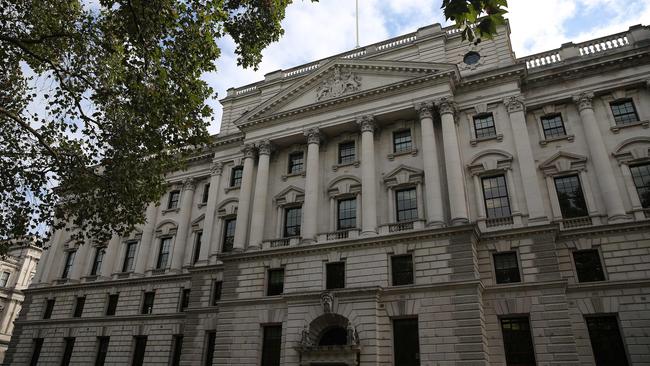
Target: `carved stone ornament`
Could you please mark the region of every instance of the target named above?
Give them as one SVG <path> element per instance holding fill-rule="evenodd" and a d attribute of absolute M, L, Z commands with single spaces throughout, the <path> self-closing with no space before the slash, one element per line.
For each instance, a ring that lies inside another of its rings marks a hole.
<path fill-rule="evenodd" d="M 307 325 L 305 325 L 301 332 L 300 346 L 305 347 L 309 347 L 313 345 L 311 339 L 309 329 Z"/>
<path fill-rule="evenodd" d="M 324 313 L 330 313 L 332 312 L 333 304 L 333 297 L 331 293 L 329 292 L 323 292 L 320 297 L 321 303 L 323 310 Z"/>
<path fill-rule="evenodd" d="M 434 103 L 430 101 L 426 101 L 428 102 L 421 102 L 416 104 L 415 107 L 419 115 L 420 120 L 427 118 L 431 118 L 433 117 L 432 112 L 434 105 Z"/>
<path fill-rule="evenodd" d="M 337 97 L 354 92 L 359 90 L 361 85 L 361 77 L 350 72 L 341 72 L 339 68 L 335 68 L 332 77 L 323 81 L 316 91 L 316 100 L 319 101 Z"/>
<path fill-rule="evenodd" d="M 196 186 L 194 180 L 187 178 L 189 179 L 185 179 L 182 184 L 183 186 L 183 190 L 195 190 Z"/>
<path fill-rule="evenodd" d="M 523 97 L 520 95 L 512 95 L 514 96 L 509 96 L 504 98 L 503 102 L 506 107 L 508 112 L 511 113 L 522 111 L 524 110 L 524 106 Z"/>
<path fill-rule="evenodd" d="M 272 146 L 269 140 L 263 140 L 257 143 L 258 153 L 260 155 L 270 155 Z"/>
<path fill-rule="evenodd" d="M 213 161 L 213 162 L 210 168 L 210 174 L 214 176 L 215 175 L 221 175 L 223 170 L 223 163 L 218 161 Z"/>
<path fill-rule="evenodd" d="M 374 117 L 371 115 L 365 115 L 365 116 L 358 117 L 356 121 L 359 126 L 362 133 L 365 132 L 374 132 L 375 128 L 375 124 Z"/>
<path fill-rule="evenodd" d="M 244 144 L 241 150 L 243 152 L 244 156 L 244 158 L 254 158 L 255 152 L 255 147 L 253 144 L 247 143 L 248 144 Z"/>
<path fill-rule="evenodd" d="M 352 324 L 352 323 L 348 321 L 347 330 L 347 344 L 351 346 L 355 346 L 359 344 L 359 340 L 358 333 L 356 329 Z"/>
<path fill-rule="evenodd" d="M 595 95 L 591 92 L 584 92 L 578 95 L 574 96 L 573 95 L 573 100 L 576 104 L 578 106 L 578 110 L 581 111 L 585 109 L 592 109 L 592 101 Z"/>
<path fill-rule="evenodd" d="M 454 115 L 456 111 L 456 105 L 452 98 L 450 97 L 443 97 L 438 100 L 437 103 L 438 108 L 441 115 L 447 114 L 451 114 Z"/>
<path fill-rule="evenodd" d="M 307 138 L 307 143 L 310 144 L 320 144 L 321 138 L 320 134 L 320 130 L 317 128 L 311 128 L 304 131 L 304 134 Z"/>

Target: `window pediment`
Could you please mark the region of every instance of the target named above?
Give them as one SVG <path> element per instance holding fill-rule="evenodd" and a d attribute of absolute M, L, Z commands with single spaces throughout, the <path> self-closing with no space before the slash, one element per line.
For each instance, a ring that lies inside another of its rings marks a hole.
<path fill-rule="evenodd" d="M 229 198 L 222 201 L 222 202 L 217 205 L 217 215 L 218 217 L 222 217 L 236 215 L 238 206 L 238 199 L 234 198 Z"/>
<path fill-rule="evenodd" d="M 178 226 L 176 222 L 168 219 L 169 220 L 164 220 L 160 222 L 156 228 L 155 233 L 156 233 L 156 237 L 165 236 L 170 236 L 175 234 L 177 230 Z"/>
<path fill-rule="evenodd" d="M 336 197 L 344 195 L 350 195 L 359 193 L 361 190 L 361 183 L 359 179 L 353 176 L 349 175 L 345 175 L 336 178 L 329 183 L 328 188 L 328 193 L 329 197 Z"/>
<path fill-rule="evenodd" d="M 620 164 L 624 164 L 641 161 L 650 160 L 650 137 L 635 137 L 626 140 L 619 144 L 615 150 L 613 155 Z"/>
<path fill-rule="evenodd" d="M 490 149 L 479 153 L 472 158 L 470 164 L 466 165 L 472 175 L 479 175 L 490 172 L 507 170 L 511 168 L 513 157 L 510 153 L 500 150 Z"/>
<path fill-rule="evenodd" d="M 577 171 L 584 170 L 587 162 L 587 157 L 581 155 L 560 151 L 539 165 L 539 167 L 546 176 L 553 175 L 563 172 Z"/>
<path fill-rule="evenodd" d="M 291 204 L 296 203 L 300 203 L 304 201 L 304 197 L 305 193 L 304 190 L 294 186 L 289 186 L 281 191 L 281 192 L 274 197 L 274 201 L 278 206 L 282 206 Z"/>
<path fill-rule="evenodd" d="M 423 171 L 419 169 L 402 165 L 401 165 L 396 168 L 390 172 L 385 175 L 383 179 L 384 184 L 388 187 L 393 187 L 412 184 L 422 183 L 423 179 Z"/>

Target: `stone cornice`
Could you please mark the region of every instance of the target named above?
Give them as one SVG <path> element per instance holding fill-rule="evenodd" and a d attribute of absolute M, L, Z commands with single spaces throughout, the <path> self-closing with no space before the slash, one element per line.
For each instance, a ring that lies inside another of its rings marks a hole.
<path fill-rule="evenodd" d="M 62 291 L 76 291 L 99 287 L 124 286 L 138 285 L 161 282 L 170 283 L 168 282 L 190 280 L 192 275 L 188 274 L 167 274 L 165 275 L 159 275 L 148 277 L 137 277 L 122 279 L 117 279 L 105 280 L 82 283 L 68 283 L 60 285 L 53 285 L 33 287 L 22 290 L 26 295 L 45 292 Z"/>
<path fill-rule="evenodd" d="M 114 323 L 122 321 L 130 323 L 127 325 L 137 325 L 135 322 L 143 323 L 153 321 L 157 321 L 163 319 L 174 319 L 183 320 L 187 317 L 185 312 L 176 312 L 178 313 L 155 314 L 148 314 L 144 315 L 140 314 L 134 315 L 89 317 L 85 317 L 73 318 L 75 317 L 63 318 L 37 319 L 31 320 L 22 320 L 19 318 L 15 320 L 15 324 L 28 325 L 53 325 L 55 324 L 60 327 L 77 327 L 82 324 L 85 327 L 92 328 L 100 325 L 89 325 L 89 323 L 108 323 L 106 322 Z"/>
<path fill-rule="evenodd" d="M 570 240 L 582 238 L 586 236 L 592 236 L 625 233 L 640 231 L 650 231 L 650 220 L 638 222 L 627 222 L 623 223 L 594 226 L 585 227 L 568 230 L 560 231 L 558 237 L 558 241 Z"/>

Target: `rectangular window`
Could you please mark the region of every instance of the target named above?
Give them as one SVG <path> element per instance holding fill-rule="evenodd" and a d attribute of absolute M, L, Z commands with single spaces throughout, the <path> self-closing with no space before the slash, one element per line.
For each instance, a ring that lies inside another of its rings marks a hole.
<path fill-rule="evenodd" d="M 106 336 L 99 336 L 101 337 L 97 337 L 98 345 L 96 357 L 95 362 L 95 366 L 104 366 L 108 350 L 109 345 L 110 337 Z"/>
<path fill-rule="evenodd" d="M 142 307 L 141 310 L 141 314 L 152 314 L 153 310 L 155 296 L 155 292 L 151 291 L 153 292 L 144 292 L 143 297 Z"/>
<path fill-rule="evenodd" d="M 212 294 L 212 298 L 211 305 L 216 306 L 219 300 L 220 301 L 221 300 L 222 292 L 222 288 L 223 282 L 221 281 L 215 281 L 213 290 Z"/>
<path fill-rule="evenodd" d="M 76 297 L 75 306 L 73 314 L 73 317 L 78 318 L 82 316 L 85 304 L 86 297 L 84 296 L 79 296 L 81 297 Z"/>
<path fill-rule="evenodd" d="M 126 249 L 123 265 L 122 268 L 122 272 L 130 272 L 133 268 L 137 246 L 138 242 L 134 241 L 127 242 Z"/>
<path fill-rule="evenodd" d="M 404 255 L 393 255 L 391 258 L 392 286 L 407 285 L 414 283 L 413 272 L 413 258 L 411 254 Z"/>
<path fill-rule="evenodd" d="M 300 235 L 301 227 L 301 213 L 302 207 L 290 207 L 285 209 L 285 214 L 284 237 L 292 237 Z"/>
<path fill-rule="evenodd" d="M 133 357 L 132 361 L 131 366 L 143 366 L 144 362 L 147 342 L 147 336 L 140 335 L 142 336 L 134 336 L 134 348 Z"/>
<path fill-rule="evenodd" d="M 557 137 L 566 136 L 566 132 L 565 128 L 561 114 L 550 115 L 541 117 L 541 121 L 545 139 L 549 139 Z"/>
<path fill-rule="evenodd" d="M 193 254 L 193 264 L 196 264 L 199 260 L 201 247 L 202 235 L 202 231 L 197 231 L 195 235 L 194 249 Z"/>
<path fill-rule="evenodd" d="M 598 316 L 590 316 L 585 318 L 589 334 L 591 344 L 596 364 L 596 366 L 603 366 L 616 365 L 624 366 L 628 365 L 624 344 L 619 329 L 616 315 L 600 315 Z"/>
<path fill-rule="evenodd" d="M 518 261 L 516 252 L 509 252 L 507 253 L 496 253 L 493 257 L 494 261 L 496 282 L 497 284 L 508 283 L 512 283 L 521 282 L 519 270 L 518 265 Z"/>
<path fill-rule="evenodd" d="M 337 230 L 343 230 L 355 228 L 357 227 L 356 219 L 356 198 L 352 198 L 348 199 L 343 199 L 338 201 L 338 211 Z"/>
<path fill-rule="evenodd" d="M 476 140 L 477 139 L 487 138 L 496 136 L 496 130 L 493 115 L 492 113 L 485 113 L 473 117 L 474 127 Z"/>
<path fill-rule="evenodd" d="M 95 276 L 99 274 L 100 274 L 102 264 L 104 256 L 106 252 L 106 248 L 97 248 L 96 250 L 94 259 L 90 274 L 91 276 Z"/>
<path fill-rule="evenodd" d="M 393 341 L 395 365 L 404 366 L 420 366 L 418 318 L 413 318 L 411 319 L 393 319 Z"/>
<path fill-rule="evenodd" d="M 169 193 L 168 204 L 168 209 L 174 209 L 178 208 L 178 206 L 180 198 L 180 191 L 178 190 L 174 190 Z"/>
<path fill-rule="evenodd" d="M 230 187 L 237 187 L 241 186 L 241 183 L 243 175 L 243 166 L 237 166 L 232 168 L 231 173 L 230 183 Z"/>
<path fill-rule="evenodd" d="M 338 164 L 349 164 L 354 162 L 356 157 L 355 148 L 355 144 L 354 140 L 349 142 L 346 142 L 339 144 L 338 153 Z"/>
<path fill-rule="evenodd" d="M 0 287 L 6 287 L 8 283 L 8 280 L 10 276 L 10 273 L 8 272 L 3 272 L 0 278 Z"/>
<path fill-rule="evenodd" d="M 267 294 L 267 296 L 272 296 L 279 295 L 283 293 L 284 274 L 284 268 L 277 269 L 269 269 L 268 271 Z"/>
<path fill-rule="evenodd" d="M 642 207 L 646 209 L 650 208 L 650 164 L 631 166 L 630 169 L 632 176 Z"/>
<path fill-rule="evenodd" d="M 73 337 L 65 337 L 64 340 L 64 350 L 62 359 L 61 364 L 61 366 L 68 366 L 70 363 L 75 342 L 75 338 Z"/>
<path fill-rule="evenodd" d="M 172 350 L 170 366 L 179 366 L 180 364 L 180 357 L 181 359 L 183 340 L 184 336 L 182 335 L 173 335 L 172 340 Z"/>
<path fill-rule="evenodd" d="M 573 252 L 574 261 L 579 282 L 587 282 L 604 281 L 605 279 L 603 268 L 601 262 L 599 253 L 597 249 L 590 249 L 586 250 L 581 250 Z"/>
<path fill-rule="evenodd" d="M 625 100 L 616 101 L 610 103 L 610 107 L 616 123 L 618 125 L 624 125 L 640 121 L 633 102 L 630 98 Z"/>
<path fill-rule="evenodd" d="M 236 218 L 230 218 L 224 220 L 224 228 L 222 252 L 226 253 L 232 251 L 233 249 L 235 232 L 236 228 Z"/>
<path fill-rule="evenodd" d="M 501 319 L 501 326 L 506 358 L 506 362 L 508 366 L 535 366 L 535 355 L 528 316 L 525 317 L 510 317 Z"/>
<path fill-rule="evenodd" d="M 588 211 L 581 187 L 580 181 L 577 175 L 559 177 L 555 178 L 555 186 L 560 207 L 563 218 L 571 218 L 588 216 Z"/>
<path fill-rule="evenodd" d="M 418 219 L 417 200 L 417 196 L 415 187 L 406 189 L 395 191 L 396 212 L 396 216 L 397 222 L 405 222 L 412 221 Z"/>
<path fill-rule="evenodd" d="M 43 315 L 43 319 L 50 319 L 52 314 L 55 303 L 55 299 L 54 298 L 52 299 L 47 299 L 45 303 L 45 309 Z"/>
<path fill-rule="evenodd" d="M 206 183 L 203 187 L 202 199 L 202 203 L 203 203 L 207 204 L 209 196 L 210 184 L 211 183 Z"/>
<path fill-rule="evenodd" d="M 280 366 L 281 350 L 282 325 L 270 325 L 263 327 L 263 340 L 262 355 L 261 366 Z"/>
<path fill-rule="evenodd" d="M 397 131 L 393 133 L 393 141 L 394 153 L 409 151 L 412 149 L 412 140 L 411 133 L 410 129 L 408 130 Z"/>
<path fill-rule="evenodd" d="M 181 296 L 180 307 L 180 311 L 183 312 L 189 307 L 190 297 L 190 289 L 182 289 Z"/>
<path fill-rule="evenodd" d="M 71 269 L 75 259 L 76 251 L 72 250 L 73 251 L 67 251 L 63 271 L 61 277 L 61 278 L 65 279 L 68 278 Z"/>
<path fill-rule="evenodd" d="M 205 355 L 204 360 L 204 366 L 212 366 L 214 357 L 215 346 L 216 338 L 216 331 L 210 331 L 206 333 Z"/>
<path fill-rule="evenodd" d="M 114 316 L 116 313 L 116 309 L 118 304 L 119 298 L 119 293 L 115 293 L 117 294 L 109 294 L 108 297 L 108 301 L 106 311 L 106 315 L 109 316 Z"/>
<path fill-rule="evenodd" d="M 33 350 L 32 355 L 29 366 L 37 366 L 39 361 L 40 355 L 44 341 L 44 339 L 42 338 L 37 338 L 33 339 Z"/>
<path fill-rule="evenodd" d="M 162 269 L 166 267 L 170 253 L 171 242 L 171 238 L 163 238 L 162 240 L 161 238 L 156 268 L 158 269 Z"/>
<path fill-rule="evenodd" d="M 303 152 L 294 152 L 296 153 L 291 153 L 289 156 L 288 169 L 288 174 L 297 174 L 303 172 L 304 168 L 304 156 Z"/>
<path fill-rule="evenodd" d="M 490 218 L 511 217 L 508 193 L 505 176 L 501 175 L 500 176 L 488 177 L 482 179 L 485 206 L 487 217 Z"/>
<path fill-rule="evenodd" d="M 334 263 L 326 263 L 326 289 L 337 289 L 345 287 L 345 262 L 336 262 Z"/>

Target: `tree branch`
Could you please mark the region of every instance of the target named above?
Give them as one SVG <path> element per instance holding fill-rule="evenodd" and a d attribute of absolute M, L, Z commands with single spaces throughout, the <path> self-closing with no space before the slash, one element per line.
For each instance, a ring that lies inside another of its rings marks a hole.
<path fill-rule="evenodd" d="M 1 113 L 18 123 L 22 128 L 26 130 L 32 135 L 36 138 L 43 148 L 49 152 L 51 156 L 58 160 L 60 159 L 60 155 L 54 150 L 40 133 L 33 128 L 25 121 L 17 115 L 11 112 L 0 106 L 0 113 Z"/>

